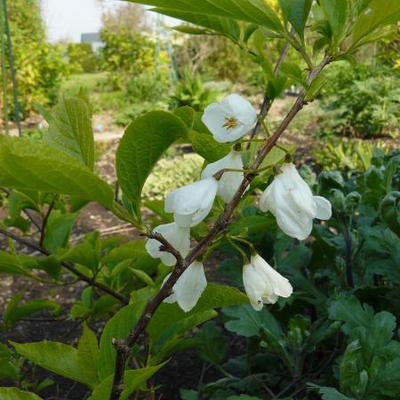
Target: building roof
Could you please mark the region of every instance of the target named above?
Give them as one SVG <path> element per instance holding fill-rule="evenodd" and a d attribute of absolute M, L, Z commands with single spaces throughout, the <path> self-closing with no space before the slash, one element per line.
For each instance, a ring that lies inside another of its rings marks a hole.
<path fill-rule="evenodd" d="M 84 43 L 89 43 L 102 42 L 100 33 L 96 32 L 98 33 L 82 33 L 81 36 L 81 42 Z"/>

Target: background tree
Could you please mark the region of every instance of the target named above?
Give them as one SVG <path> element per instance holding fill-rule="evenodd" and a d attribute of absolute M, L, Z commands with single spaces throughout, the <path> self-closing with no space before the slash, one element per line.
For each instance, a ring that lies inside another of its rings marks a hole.
<path fill-rule="evenodd" d="M 48 44 L 46 40 L 45 26 L 41 18 L 38 0 L 15 0 L 7 3 L 10 28 L 16 76 L 21 117 L 24 118 L 32 110 L 34 101 L 48 106 L 54 104 L 61 82 L 68 72 L 67 66 L 62 57 L 62 50 L 60 46 Z M 7 52 L 6 65 L 9 76 L 7 76 L 8 109 L 11 117 L 14 117 L 14 106 L 12 102 L 12 92 L 11 79 Z M 4 108 L 1 101 L 0 106 Z"/>

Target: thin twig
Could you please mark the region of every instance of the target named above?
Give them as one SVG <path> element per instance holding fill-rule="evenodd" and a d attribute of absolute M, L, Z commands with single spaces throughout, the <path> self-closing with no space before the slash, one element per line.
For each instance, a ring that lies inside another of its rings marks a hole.
<path fill-rule="evenodd" d="M 49 217 L 55 205 L 55 199 L 53 199 L 49 206 L 47 211 L 43 218 L 42 223 L 40 230 L 40 235 L 39 246 L 42 247 L 43 247 L 43 243 L 45 238 L 46 228 Z"/>
<path fill-rule="evenodd" d="M 129 299 L 123 295 L 102 284 L 98 282 L 94 279 L 88 277 L 75 268 L 73 265 L 64 261 L 61 261 L 62 266 L 69 271 L 74 274 L 81 280 L 87 282 L 91 286 L 95 287 L 110 295 L 118 300 L 123 304 L 129 304 Z M 10 238 L 28 247 L 29 248 L 47 256 L 52 254 L 34 242 L 19 236 L 15 234 L 0 227 L 0 234 Z"/>
<path fill-rule="evenodd" d="M 257 122 L 250 135 L 250 139 L 256 136 L 260 129 L 261 125 L 260 120 L 264 120 L 268 114 L 272 104 L 271 100 L 267 94 L 265 94 L 264 97 Z M 285 45 L 278 59 L 274 69 L 273 76 L 277 77 L 279 73 L 279 70 L 283 62 L 287 55 L 290 45 L 288 41 L 286 41 Z M 251 142 L 249 142 L 246 148 L 250 147 Z M 295 33 L 293 29 L 290 34 Z"/>
<path fill-rule="evenodd" d="M 185 269 L 196 259 L 203 255 L 207 250 L 210 245 L 227 227 L 234 212 L 240 201 L 242 196 L 255 176 L 253 173 L 246 173 L 241 184 L 230 203 L 226 205 L 224 213 L 219 217 L 214 226 L 210 231 L 189 253 L 183 260 L 179 252 L 172 246 L 161 236 L 151 234 L 150 237 L 155 238 L 161 242 L 164 246 L 163 251 L 168 251 L 176 257 L 177 263 L 175 268 L 160 290 L 155 297 L 148 302 L 143 313 L 129 335 L 126 341 L 114 340 L 114 344 L 117 352 L 116 362 L 113 385 L 110 400 L 119 400 L 123 389 L 123 378 L 127 359 L 136 341 L 145 329 L 158 307 L 164 299 L 169 296 L 173 287 Z M 259 151 L 256 159 L 249 169 L 253 170 L 258 169 L 267 155 L 272 149 L 279 138 L 299 111 L 304 107 L 306 94 L 304 89 L 300 94 L 289 112 L 275 132 L 267 141 L 266 143 Z M 315 69 L 311 71 L 307 81 L 309 85 L 327 64 L 331 61 L 331 57 L 327 54 L 322 61 Z"/>

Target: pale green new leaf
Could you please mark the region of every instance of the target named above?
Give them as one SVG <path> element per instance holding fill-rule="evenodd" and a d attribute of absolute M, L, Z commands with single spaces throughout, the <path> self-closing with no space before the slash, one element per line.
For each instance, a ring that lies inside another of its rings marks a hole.
<path fill-rule="evenodd" d="M 200 26 L 224 35 L 228 37 L 234 41 L 238 41 L 240 38 L 240 25 L 233 19 L 207 15 L 176 10 L 168 8 L 154 8 L 153 10 L 162 14 L 188 22 L 192 24 Z M 189 28 L 186 33 L 203 34 L 208 32 L 203 30 L 200 32 L 191 32 L 192 27 L 187 27 L 183 26 L 176 29 L 186 32 L 183 28 Z"/>
<path fill-rule="evenodd" d="M 133 204 L 137 217 L 139 215 L 141 190 L 148 176 L 156 163 L 162 155 L 175 140 L 186 135 L 187 128 L 183 121 L 178 117 L 171 113 L 162 111 L 155 111 L 146 114 L 132 122 L 127 128 L 118 148 L 116 156 L 116 169 L 119 183 L 123 192 L 126 196 Z"/>
<path fill-rule="evenodd" d="M 112 339 L 117 338 L 125 340 L 132 328 L 136 323 L 144 309 L 145 303 L 141 302 L 126 306 L 123 308 L 108 321 L 103 331 L 100 341 L 100 351 L 98 367 L 98 372 L 101 380 L 105 379 L 114 372 L 116 352 L 114 347 L 112 344 Z"/>
<path fill-rule="evenodd" d="M 41 367 L 57 374 L 86 385 L 90 388 L 94 388 L 99 382 L 95 365 L 93 365 L 89 369 L 86 362 L 82 364 L 78 350 L 71 346 L 56 342 L 42 341 L 43 342 L 21 344 L 13 342 L 10 342 L 20 354 Z"/>
<path fill-rule="evenodd" d="M 385 26 L 395 22 L 400 19 L 400 0 L 386 0 L 383 2 L 379 0 L 372 0 L 368 5 L 368 6 L 362 13 L 358 19 L 354 27 L 353 40 L 352 46 L 355 47 L 366 36 L 379 28 L 383 28 Z"/>
<path fill-rule="evenodd" d="M 214 140 L 212 136 L 205 133 L 200 133 L 195 131 L 191 131 L 188 135 L 193 147 L 194 151 L 205 159 L 208 163 L 214 162 L 224 157 L 230 152 L 231 148 L 230 144 L 223 143 L 219 143 Z"/>
<path fill-rule="evenodd" d="M 348 0 L 320 0 L 320 5 L 324 13 L 324 14 L 330 25 L 335 43 L 337 44 L 341 41 L 345 27 L 348 13 Z"/>
<path fill-rule="evenodd" d="M 44 133 L 43 141 L 69 154 L 93 170 L 94 166 L 95 149 L 92 125 L 92 116 L 91 109 L 84 95 L 78 94 L 77 96 L 60 98 L 56 106 L 52 109 L 51 113 L 45 113 L 44 116 L 49 124 L 49 129 Z"/>
<path fill-rule="evenodd" d="M 107 183 L 103 181 L 88 168 L 71 156 L 51 146 L 30 140 L 4 136 L 0 136 L 0 185 L 10 188 L 63 194 L 77 196 L 89 200 L 94 200 L 108 208 L 112 208 L 114 195 L 113 190 Z"/>
<path fill-rule="evenodd" d="M 173 324 L 179 321 L 198 313 L 217 308 L 229 307 L 238 305 L 248 303 L 248 299 L 246 295 L 237 288 L 209 283 L 197 304 L 189 313 L 184 313 L 176 303 L 172 304 L 164 303 L 160 305 L 147 327 L 147 331 L 152 339 L 152 340 L 156 341 L 164 331 Z"/>
<path fill-rule="evenodd" d="M 78 344 L 78 358 L 80 366 L 85 369 L 91 370 L 95 369 L 97 372 L 97 365 L 99 357 L 99 349 L 96 334 L 87 326 L 86 321 L 83 325 L 83 332 Z"/>
<path fill-rule="evenodd" d="M 142 385 L 162 367 L 165 363 L 159 365 L 135 370 L 126 370 L 124 376 L 124 389 L 121 395 L 120 400 L 127 400 L 130 395 Z M 109 400 L 111 393 L 112 386 L 114 375 L 110 375 L 97 386 L 88 400 Z"/>
<path fill-rule="evenodd" d="M 268 4 L 263 0 L 200 0 L 196 1 L 184 0 L 154 0 L 128 0 L 132 2 L 150 5 L 157 7 L 158 11 L 162 13 L 164 9 L 180 11 L 196 14 L 201 14 L 211 16 L 216 16 L 234 19 L 248 22 L 263 26 L 273 31 L 282 32 L 283 28 L 278 16 Z"/>
<path fill-rule="evenodd" d="M 56 249 L 65 247 L 68 243 L 70 234 L 77 218 L 78 214 L 74 213 L 69 213 L 61 214 L 61 212 L 55 209 L 50 215 L 47 222 L 45 236 L 43 244 L 46 250 L 51 251 L 49 252 L 54 253 L 58 250 Z"/>
<path fill-rule="evenodd" d="M 33 257 L 13 255 L 6 252 L 0 250 L 0 274 L 22 275 L 26 276 L 30 276 L 31 274 L 30 268 L 25 265 L 27 263 L 31 268 L 37 265 L 37 261 Z"/>
<path fill-rule="evenodd" d="M 312 0 L 279 0 L 279 4 L 284 16 L 287 21 L 289 21 L 295 30 L 302 39 L 304 38 L 304 30 L 307 19 L 311 9 Z"/>
<path fill-rule="evenodd" d="M 46 310 L 55 316 L 59 315 L 61 310 L 61 306 L 57 303 L 53 301 L 49 300 L 41 299 L 34 299 L 27 301 L 21 305 L 19 305 L 25 293 L 23 290 L 14 296 L 8 303 L 6 308 L 3 313 L 3 324 L 9 328 L 16 324 L 21 319 L 30 315 Z"/>
<path fill-rule="evenodd" d="M 13 388 L 8 388 L 2 387 L 4 388 L 0 388 L 0 399 L 3 400 L 42 400 L 42 398 L 33 393 L 28 392 L 19 390 L 19 389 L 12 387 Z"/>

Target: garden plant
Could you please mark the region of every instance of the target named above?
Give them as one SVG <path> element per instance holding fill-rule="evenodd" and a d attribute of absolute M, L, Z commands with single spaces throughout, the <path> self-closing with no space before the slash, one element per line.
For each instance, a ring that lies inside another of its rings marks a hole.
<path fill-rule="evenodd" d="M 38 106 L 48 125 L 40 140 L 0 135 L 0 200 L 7 212 L 0 224 L 0 234 L 8 239 L 6 250 L 0 250 L 0 275 L 11 275 L 55 287 L 85 283 L 80 299 L 74 302 L 68 316 L 82 325 L 82 334 L 77 344 L 48 341 L 21 343 L 13 340 L 0 344 L 0 379 L 6 383 L 0 390 L 0 400 L 40 400 L 52 382 L 50 378 L 29 379 L 26 374 L 36 366 L 86 387 L 88 400 L 102 400 L 167 398 L 156 379 L 179 355 L 195 348 L 201 361 L 193 385 L 174 389 L 181 399 L 221 399 L 240 400 L 275 399 L 374 400 L 398 399 L 400 395 L 400 349 L 398 317 L 400 306 L 400 152 L 374 149 L 363 169 L 329 170 L 317 176 L 308 166 L 297 163 L 294 146 L 280 143 L 281 137 L 301 110 L 331 84 L 328 71 L 334 63 L 347 61 L 347 68 L 356 68 L 358 51 L 392 33 L 400 16 L 399 0 L 280 0 L 276 3 L 262 0 L 144 0 L 135 2 L 152 6 L 155 11 L 186 22 L 178 29 L 194 35 L 220 35 L 232 41 L 247 58 L 249 65 L 258 64 L 263 76 L 263 102 L 259 113 L 243 94 L 232 93 L 203 107 L 182 106 L 170 111 L 151 111 L 130 122 L 118 146 L 115 165 L 120 190 L 116 190 L 96 174 L 91 105 L 85 91 L 62 97 L 51 110 Z M 171 146 L 186 143 L 205 160 L 196 182 L 169 192 L 163 200 L 142 200 L 142 190 L 155 165 Z M 80 213 L 88 202 L 96 202 L 136 230 L 134 240 L 121 237 L 102 238 L 97 230 L 86 234 L 76 243 L 68 239 Z M 9 333 L 25 318 L 40 311 L 58 317 L 63 305 L 54 300 L 25 299 L 23 290 L 9 301 L 2 315 L 0 330 Z M 294 84 L 301 90 L 276 128 L 272 129 L 267 115 L 274 101 Z M 266 49 L 273 40 L 281 44 L 280 58 L 271 60 Z M 108 60 L 128 69 L 130 62 L 118 54 Z M 99 334 L 91 327 L 98 320 L 105 321 Z M 295 52 L 300 62 L 291 62 L 285 57 Z M 210 369 L 215 372 L 212 378 L 204 379 Z M 222 275 L 224 283 L 212 281 Z"/>

